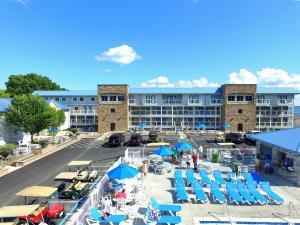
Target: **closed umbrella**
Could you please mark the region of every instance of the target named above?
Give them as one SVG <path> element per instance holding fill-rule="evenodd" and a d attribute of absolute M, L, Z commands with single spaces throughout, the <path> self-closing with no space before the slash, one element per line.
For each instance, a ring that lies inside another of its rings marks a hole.
<path fill-rule="evenodd" d="M 132 178 L 136 176 L 140 171 L 137 169 L 133 167 L 129 166 L 125 164 L 120 164 L 120 165 L 113 169 L 109 171 L 108 172 L 107 174 L 109 178 L 113 179 L 122 180 L 129 178 Z"/>
<path fill-rule="evenodd" d="M 162 156 L 168 156 L 173 155 L 176 153 L 167 147 L 163 146 L 164 147 L 161 147 L 155 150 L 154 153 L 154 154 Z"/>
<path fill-rule="evenodd" d="M 198 128 L 201 129 L 205 129 L 206 127 L 206 125 L 202 123 L 199 123 Z"/>

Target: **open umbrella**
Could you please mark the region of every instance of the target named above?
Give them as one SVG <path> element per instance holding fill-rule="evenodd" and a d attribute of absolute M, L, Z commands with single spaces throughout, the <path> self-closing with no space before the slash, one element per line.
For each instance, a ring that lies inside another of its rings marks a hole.
<path fill-rule="evenodd" d="M 183 142 L 180 142 L 174 145 L 174 146 L 176 149 L 185 150 L 189 150 L 193 149 L 193 146 L 187 142 L 185 141 L 181 141 Z"/>
<path fill-rule="evenodd" d="M 176 153 L 167 147 L 163 146 L 164 147 L 161 147 L 155 150 L 154 153 L 154 154 L 162 156 L 168 156 L 173 155 Z"/>
<path fill-rule="evenodd" d="M 226 129 L 231 128 L 231 124 L 230 123 L 226 123 L 222 126 Z"/>
<path fill-rule="evenodd" d="M 120 164 L 120 165 L 113 169 L 109 171 L 108 172 L 107 174 L 109 178 L 120 180 L 123 180 L 128 178 L 132 178 L 136 176 L 140 171 L 133 167 L 129 166 L 125 164 Z"/>
<path fill-rule="evenodd" d="M 205 129 L 206 127 L 206 125 L 202 123 L 199 123 L 198 128 L 201 129 Z"/>
<path fill-rule="evenodd" d="M 142 122 L 144 123 L 140 123 L 139 126 L 139 128 L 143 129 L 147 127 L 146 123 Z"/>

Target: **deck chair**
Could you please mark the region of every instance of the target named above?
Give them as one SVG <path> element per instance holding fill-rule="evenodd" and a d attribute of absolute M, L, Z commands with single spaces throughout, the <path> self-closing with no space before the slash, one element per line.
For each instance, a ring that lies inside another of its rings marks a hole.
<path fill-rule="evenodd" d="M 174 176 L 175 178 L 178 177 L 182 178 L 183 177 L 182 174 L 182 170 L 178 169 L 177 168 L 174 172 Z"/>
<path fill-rule="evenodd" d="M 226 184 L 226 183 L 222 176 L 222 175 L 220 170 L 214 170 L 213 173 L 215 180 L 220 184 L 218 185 L 225 186 Z"/>
<path fill-rule="evenodd" d="M 184 186 L 178 185 L 175 186 L 176 194 L 177 202 L 182 201 L 182 202 L 187 201 L 189 201 L 189 199 L 186 191 Z"/>
<path fill-rule="evenodd" d="M 186 172 L 186 179 L 187 185 L 192 185 L 196 180 L 194 176 L 194 171 L 190 169 L 187 169 Z"/>
<path fill-rule="evenodd" d="M 193 190 L 196 196 L 196 200 L 200 202 L 200 203 L 204 203 L 208 202 L 208 198 L 206 194 L 203 190 L 202 185 L 197 181 L 193 183 Z"/>
<path fill-rule="evenodd" d="M 253 195 L 256 200 L 257 200 L 258 204 L 263 205 L 267 204 L 268 202 L 268 201 L 263 195 L 258 192 L 256 186 L 249 184 L 247 186 L 249 191 L 251 195 Z"/>
<path fill-rule="evenodd" d="M 243 198 L 246 204 L 247 203 L 249 205 L 255 204 L 258 202 L 255 199 L 249 192 L 244 184 L 239 184 L 241 185 L 237 185 L 237 188 L 239 193 Z"/>
<path fill-rule="evenodd" d="M 263 191 L 267 193 L 269 200 L 271 200 L 273 203 L 278 204 L 283 204 L 284 202 L 284 201 L 280 196 L 273 192 L 270 186 L 269 182 L 261 182 L 260 185 Z"/>
<path fill-rule="evenodd" d="M 226 198 L 222 192 L 221 191 L 219 187 L 219 186 L 218 182 L 212 182 L 210 186 L 211 186 L 211 190 L 213 195 L 213 199 L 215 203 L 224 203 L 226 202 Z"/>
<path fill-rule="evenodd" d="M 259 173 L 255 172 L 251 172 L 251 175 L 255 182 L 259 184 L 259 183 L 264 181 L 264 180 L 260 175 Z"/>
<path fill-rule="evenodd" d="M 126 220 L 126 215 L 111 215 L 108 219 L 104 219 L 101 217 L 101 213 L 95 208 L 92 208 L 90 211 L 90 218 L 87 218 L 86 220 L 88 224 L 101 223 L 108 223 L 112 225 L 115 223 L 120 223 Z"/>
<path fill-rule="evenodd" d="M 227 174 L 230 181 L 236 180 L 237 178 L 237 177 L 236 173 L 232 172 L 228 172 Z"/>
<path fill-rule="evenodd" d="M 152 206 L 161 212 L 168 212 L 172 215 L 174 216 L 173 212 L 174 213 L 175 213 L 176 216 L 176 213 L 181 211 L 182 209 L 183 208 L 179 205 L 164 204 L 160 204 L 152 197 L 151 196 L 150 202 Z"/>
<path fill-rule="evenodd" d="M 200 175 L 202 182 L 204 185 L 209 186 L 211 183 L 211 181 L 209 177 L 208 176 L 208 172 L 206 170 L 200 169 L 199 175 Z"/>
<path fill-rule="evenodd" d="M 247 184 L 252 184 L 256 185 L 257 184 L 253 178 L 250 173 L 246 172 L 243 172 L 242 174 L 245 179 Z"/>
<path fill-rule="evenodd" d="M 227 182 L 226 185 L 226 189 L 230 199 L 231 203 L 233 204 L 233 203 L 237 205 L 242 204 L 244 203 L 243 199 L 238 192 L 235 187 L 233 183 L 229 182 Z"/>
<path fill-rule="evenodd" d="M 158 216 L 156 219 L 155 214 L 155 210 L 149 208 L 149 205 L 146 210 L 146 213 L 144 219 L 145 224 L 158 224 L 156 223 L 163 224 L 177 224 L 181 223 L 181 217 L 179 216 Z"/>

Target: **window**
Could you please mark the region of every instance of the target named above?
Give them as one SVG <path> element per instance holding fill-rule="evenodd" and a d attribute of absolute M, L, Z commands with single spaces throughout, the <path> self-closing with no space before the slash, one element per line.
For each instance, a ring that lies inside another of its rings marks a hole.
<path fill-rule="evenodd" d="M 79 101 L 83 102 L 85 100 L 83 99 L 85 98 L 81 97 L 80 96 Z"/>
<path fill-rule="evenodd" d="M 80 109 L 78 107 L 74 107 L 75 111 L 76 110 Z"/>
<path fill-rule="evenodd" d="M 115 123 L 111 123 L 111 131 L 115 131 L 116 128 L 116 124 Z"/>
<path fill-rule="evenodd" d="M 243 124 L 242 123 L 238 123 L 237 126 L 237 130 L 242 132 L 243 130 Z"/>
<path fill-rule="evenodd" d="M 146 102 L 149 103 L 156 103 L 156 99 L 154 95 L 147 95 L 146 98 Z"/>
<path fill-rule="evenodd" d="M 243 113 L 243 109 L 238 109 L 238 113 L 241 114 Z"/>
<path fill-rule="evenodd" d="M 58 96 L 57 98 L 56 96 L 55 101 L 59 101 L 60 100 Z"/>
<path fill-rule="evenodd" d="M 95 101 L 95 97 L 92 97 L 91 96 L 90 101 L 94 102 Z"/>
<path fill-rule="evenodd" d="M 125 97 L 123 96 L 118 96 L 118 101 L 125 101 Z"/>
<path fill-rule="evenodd" d="M 244 101 L 244 96 L 238 95 L 237 97 L 237 101 Z"/>
<path fill-rule="evenodd" d="M 115 113 L 115 108 L 111 108 L 111 113 Z"/>
<path fill-rule="evenodd" d="M 73 102 L 77 102 L 77 97 L 73 97 Z"/>
<path fill-rule="evenodd" d="M 245 100 L 248 102 L 252 102 L 253 98 L 251 95 L 247 95 L 246 97 L 245 95 Z"/>
<path fill-rule="evenodd" d="M 65 99 L 67 98 L 63 97 L 62 96 L 61 101 L 65 102 L 67 100 Z"/>
<path fill-rule="evenodd" d="M 212 95 L 211 98 L 211 103 L 221 103 L 221 97 L 218 95 Z"/>
<path fill-rule="evenodd" d="M 101 101 L 105 101 L 103 102 L 108 101 L 108 96 L 101 96 Z"/>
<path fill-rule="evenodd" d="M 228 101 L 235 101 L 235 96 L 228 96 Z"/>
<path fill-rule="evenodd" d="M 116 101 L 117 100 L 117 96 L 109 96 L 110 101 Z"/>

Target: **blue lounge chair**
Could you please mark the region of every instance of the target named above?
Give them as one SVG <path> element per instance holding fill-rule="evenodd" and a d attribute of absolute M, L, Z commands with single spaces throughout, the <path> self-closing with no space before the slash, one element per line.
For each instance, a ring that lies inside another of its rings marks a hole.
<path fill-rule="evenodd" d="M 222 176 L 222 175 L 220 170 L 214 170 L 213 173 L 215 180 L 220 184 L 218 185 L 225 186 L 226 184 L 226 183 Z"/>
<path fill-rule="evenodd" d="M 151 198 L 150 202 L 153 207 L 162 212 L 168 212 L 172 215 L 175 215 L 173 214 L 174 212 L 176 216 L 176 213 L 181 211 L 182 209 L 183 208 L 179 205 L 162 204 L 159 204 L 155 199 L 151 197 Z"/>
<path fill-rule="evenodd" d="M 228 175 L 227 173 L 229 181 L 232 181 L 237 179 L 237 177 L 236 173 L 232 172 L 228 172 Z"/>
<path fill-rule="evenodd" d="M 186 175 L 187 185 L 189 185 L 193 184 L 196 180 L 194 176 L 194 171 L 190 169 L 187 169 L 186 171 Z"/>
<path fill-rule="evenodd" d="M 239 184 L 241 185 L 237 185 L 237 188 L 239 193 L 243 198 L 246 204 L 247 203 L 249 205 L 255 204 L 258 202 L 255 199 L 249 192 L 244 184 Z"/>
<path fill-rule="evenodd" d="M 150 222 L 155 222 L 161 224 L 177 224 L 181 223 L 181 217 L 179 216 L 160 216 L 157 218 L 153 218 L 152 214 L 151 216 L 151 211 L 149 207 L 147 207 L 146 212 L 146 221 L 144 221 L 145 223 Z"/>
<path fill-rule="evenodd" d="M 182 170 L 176 169 L 174 173 L 174 176 L 175 178 L 180 177 L 182 178 Z"/>
<path fill-rule="evenodd" d="M 200 169 L 200 172 L 199 173 L 203 184 L 207 186 L 209 186 L 211 183 L 211 181 L 209 177 L 208 178 L 208 174 L 206 170 Z"/>
<path fill-rule="evenodd" d="M 268 201 L 263 195 L 258 192 L 256 186 L 251 184 L 248 184 L 247 186 L 250 193 L 250 194 L 254 196 L 254 197 L 260 205 L 264 205 L 268 203 Z"/>
<path fill-rule="evenodd" d="M 189 199 L 187 193 L 185 189 L 185 187 L 179 186 L 174 187 L 176 188 L 176 192 L 177 202 L 182 201 L 189 201 Z"/>
<path fill-rule="evenodd" d="M 126 220 L 126 215 L 111 215 L 108 219 L 104 219 L 101 217 L 101 213 L 95 208 L 93 208 L 90 210 L 90 214 L 91 220 L 96 222 L 103 223 L 107 223 L 111 224 L 118 223 L 122 222 Z M 88 220 L 90 218 L 87 218 L 87 222 Z"/>
<path fill-rule="evenodd" d="M 226 202 L 226 198 L 222 192 L 220 190 L 218 182 L 211 182 L 210 187 L 211 185 L 211 189 L 213 196 L 214 202 L 217 203 L 224 203 Z"/>
<path fill-rule="evenodd" d="M 256 183 L 250 173 L 246 172 L 242 173 L 242 174 L 245 179 L 247 184 L 255 184 L 256 186 Z"/>
<path fill-rule="evenodd" d="M 269 182 L 261 182 L 260 184 L 263 191 L 267 193 L 269 200 L 271 200 L 273 203 L 278 204 L 283 204 L 284 202 L 284 201 L 280 196 L 273 192 L 270 186 Z"/>
<path fill-rule="evenodd" d="M 238 204 L 236 205 L 242 204 L 244 203 L 243 199 L 240 195 L 236 189 L 234 184 L 230 182 L 227 182 L 226 185 L 226 189 L 231 201 L 231 203 L 233 203 Z"/>
<path fill-rule="evenodd" d="M 204 191 L 203 190 L 202 185 L 198 182 L 197 181 L 193 183 L 193 189 L 196 196 L 196 200 L 200 202 L 200 203 L 204 203 L 208 202 L 208 198 Z"/>
<path fill-rule="evenodd" d="M 264 181 L 264 180 L 260 175 L 259 173 L 255 172 L 251 172 L 251 175 L 255 182 L 259 184 L 259 183 Z"/>

